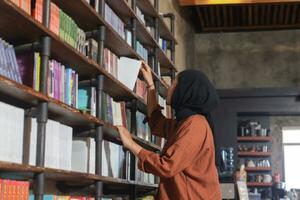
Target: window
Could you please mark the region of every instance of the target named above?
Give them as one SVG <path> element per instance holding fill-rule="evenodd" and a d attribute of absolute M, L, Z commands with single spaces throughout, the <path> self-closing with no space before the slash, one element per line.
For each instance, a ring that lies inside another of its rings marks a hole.
<path fill-rule="evenodd" d="M 300 189 L 300 158 L 300 127 L 286 127 L 284 128 L 283 129 L 283 135 L 282 133 L 283 139 L 284 160 L 285 180 L 287 188 L 288 189 Z"/>

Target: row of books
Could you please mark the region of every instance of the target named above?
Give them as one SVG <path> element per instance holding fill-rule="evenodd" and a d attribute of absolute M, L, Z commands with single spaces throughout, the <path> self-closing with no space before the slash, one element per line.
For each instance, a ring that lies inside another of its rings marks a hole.
<path fill-rule="evenodd" d="M 91 138 L 74 138 L 72 145 L 72 170 L 75 171 L 85 173 L 95 174 L 95 163 L 96 151 L 95 140 Z M 125 153 L 122 146 L 105 140 L 102 143 L 102 176 L 108 176 L 116 178 L 125 178 Z"/>
<path fill-rule="evenodd" d="M 20 74 L 18 65 L 15 53 L 13 46 L 8 43 L 0 38 L 0 75 L 4 76 L 21 84 L 22 84 L 22 79 Z"/>
<path fill-rule="evenodd" d="M 125 40 L 125 25 L 123 21 L 120 18 L 111 8 L 106 2 L 105 5 L 105 19 L 119 35 Z"/>
<path fill-rule="evenodd" d="M 171 51 L 168 47 L 168 41 L 162 38 L 159 38 L 159 45 L 163 51 L 164 51 L 168 58 L 171 58 Z"/>
<path fill-rule="evenodd" d="M 146 24 L 145 17 L 145 16 L 142 11 L 141 11 L 139 7 L 137 7 L 136 10 L 136 14 L 143 23 Z"/>
<path fill-rule="evenodd" d="M 137 47 L 136 51 L 138 55 L 139 54 L 143 60 L 147 63 L 148 63 L 148 50 L 145 48 L 144 47 L 138 40 L 137 42 Z"/>
<path fill-rule="evenodd" d="M 0 200 L 28 200 L 29 192 L 29 187 L 30 185 L 28 181 L 20 181 L 4 179 L 0 179 Z"/>
<path fill-rule="evenodd" d="M 48 120 L 46 127 L 45 164 L 46 167 L 67 170 L 71 170 L 72 141 L 73 128 L 72 128 L 52 120 Z M 37 137 L 37 121 L 35 118 L 27 117 L 25 119 L 24 135 L 23 160 L 23 164 L 28 164 L 34 166 L 36 165 L 36 159 Z"/>
<path fill-rule="evenodd" d="M 11 0 L 12 2 L 22 9 L 27 13 L 30 15 L 31 13 L 31 0 Z"/>
<path fill-rule="evenodd" d="M 142 171 L 137 168 L 137 171 L 136 180 L 140 182 L 152 184 L 155 184 L 155 176 L 152 174 L 147 173 Z"/>
<path fill-rule="evenodd" d="M 94 198 L 93 197 L 89 197 L 75 196 L 69 196 L 55 195 L 51 195 L 47 194 L 43 196 L 43 200 L 94 200 Z M 33 193 L 32 195 L 31 193 L 28 200 L 35 200 Z"/>
<path fill-rule="evenodd" d="M 78 74 L 73 70 L 56 61 L 57 60 L 51 60 L 49 61 L 48 82 L 48 96 L 58 100 L 76 108 L 78 107 Z"/>

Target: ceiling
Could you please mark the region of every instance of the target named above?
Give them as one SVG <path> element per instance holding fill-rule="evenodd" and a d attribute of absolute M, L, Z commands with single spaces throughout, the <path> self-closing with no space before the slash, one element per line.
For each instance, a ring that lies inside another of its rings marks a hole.
<path fill-rule="evenodd" d="M 285 1 L 271 0 L 217 0 L 180 0 L 181 5 L 191 13 L 190 19 L 194 25 L 197 32 L 222 32 L 245 31 L 273 30 L 288 29 L 296 29 L 300 28 L 300 1 L 293 1 L 289 0 Z"/>

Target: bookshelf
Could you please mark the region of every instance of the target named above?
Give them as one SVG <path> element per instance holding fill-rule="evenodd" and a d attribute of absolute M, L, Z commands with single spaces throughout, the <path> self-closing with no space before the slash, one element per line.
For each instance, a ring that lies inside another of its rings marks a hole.
<path fill-rule="evenodd" d="M 0 75 L 0 101 L 8 103 L 26 109 L 27 115 L 36 115 L 38 122 L 38 136 L 36 156 L 36 166 L 4 162 L 0 161 L 0 171 L 14 173 L 26 179 L 33 179 L 35 200 L 43 200 L 45 181 L 49 179 L 60 182 L 83 183 L 93 186 L 93 195 L 96 200 L 100 200 L 103 195 L 111 195 L 118 194 L 129 195 L 130 199 L 136 199 L 137 195 L 145 194 L 158 188 L 158 184 L 152 184 L 135 181 L 136 173 L 135 166 L 129 166 L 132 168 L 130 176 L 133 180 L 101 176 L 102 144 L 103 139 L 119 144 L 121 143 L 115 127 L 101 119 L 101 101 L 102 93 L 105 92 L 118 101 L 126 101 L 133 113 L 140 111 L 146 114 L 146 103 L 136 94 L 105 70 L 103 66 L 103 47 L 108 48 L 118 56 L 124 56 L 141 60 L 141 56 L 136 52 L 136 43 L 137 39 L 147 47 L 154 62 L 150 64 L 152 68 L 152 72 L 158 92 L 161 96 L 165 97 L 169 86 L 158 74 L 158 62 L 161 67 L 161 73 L 165 76 L 170 76 L 173 80 L 176 69 L 174 64 L 175 50 L 174 23 L 171 23 L 170 31 L 158 11 L 158 0 L 153 5 L 147 0 L 140 1 L 132 0 L 132 8 L 123 0 L 112 0 L 106 1 L 132 30 L 132 47 L 113 29 L 109 23 L 105 21 L 103 12 L 105 0 L 99 0 L 99 13 L 84 0 L 70 0 L 66 1 L 56 0 L 44 0 L 44 10 L 43 23 L 37 21 L 9 0 L 2 0 L 0 4 L 0 37 L 14 45 L 16 52 L 37 51 L 41 53 L 42 59 L 40 81 L 41 89 L 37 91 Z M 49 118 L 73 128 L 76 135 L 95 138 L 96 144 L 96 173 L 92 174 L 48 168 L 44 167 L 45 163 L 45 127 Z M 97 88 L 97 112 L 95 117 L 48 96 L 47 95 L 47 65 L 50 57 L 72 67 L 79 75 L 79 82 L 87 81 Z M 99 47 L 98 51 L 99 55 L 96 62 L 86 57 L 50 30 L 49 23 L 50 2 L 54 3 L 74 20 L 87 36 L 96 39 Z M 135 12 L 137 5 L 145 14 L 155 19 L 155 36 L 151 35 L 144 24 L 140 20 Z M 133 135 L 133 139 L 145 148 L 157 152 L 162 151 L 161 147 L 157 145 Z M 160 46 L 158 40 L 160 36 L 170 42 L 171 56 L 170 59 Z M 136 133 L 136 123 L 135 114 L 131 114 L 131 132 Z"/>

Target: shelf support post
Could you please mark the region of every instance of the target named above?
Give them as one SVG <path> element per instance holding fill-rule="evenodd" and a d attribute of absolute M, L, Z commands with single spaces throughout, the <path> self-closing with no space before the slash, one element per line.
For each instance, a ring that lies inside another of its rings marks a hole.
<path fill-rule="evenodd" d="M 97 126 L 96 129 L 95 137 L 96 149 L 96 164 L 95 168 L 96 170 L 96 174 L 100 176 L 102 175 L 102 153 L 103 131 L 103 127 L 101 126 Z M 96 80 L 97 95 L 96 96 L 96 118 L 101 119 L 102 114 L 102 109 L 101 105 L 102 105 L 103 94 L 104 80 L 104 76 L 102 75 L 97 75 Z M 102 68 L 103 66 L 103 54 L 104 50 L 105 32 L 105 27 L 101 25 L 98 29 L 97 39 L 98 45 L 98 49 L 97 62 Z M 103 183 L 100 181 L 96 181 L 95 184 L 96 187 L 95 200 L 101 200 L 103 193 Z M 104 0 L 100 2 L 101 6 L 104 2 Z"/>
<path fill-rule="evenodd" d="M 45 167 L 45 151 L 46 127 L 48 116 L 48 102 L 40 102 L 37 108 L 37 138 L 36 161 L 36 165 L 40 167 Z M 47 96 L 47 82 L 48 70 L 49 60 L 51 48 L 51 41 L 50 37 L 46 36 L 41 38 L 41 63 L 40 86 L 40 92 Z M 34 192 L 36 200 L 43 200 L 45 181 L 45 173 L 39 173 L 35 175 L 35 182 L 36 186 Z M 44 0 L 43 5 L 43 17 L 42 21 L 44 26 L 49 27 L 50 21 L 50 0 Z"/>
<path fill-rule="evenodd" d="M 137 48 L 137 20 L 134 18 L 131 19 L 132 40 L 131 43 L 132 41 L 132 47 L 136 52 Z M 136 13 L 136 9 L 137 5 L 136 4 L 136 0 L 132 0 L 132 9 L 134 12 L 135 13 Z"/>
<path fill-rule="evenodd" d="M 137 100 L 135 99 L 133 100 L 132 100 L 130 109 L 131 113 L 131 117 L 130 121 L 131 125 L 131 129 L 130 132 L 135 135 L 137 135 L 137 124 L 136 120 L 137 104 Z M 137 160 L 135 157 L 132 153 L 129 153 L 130 159 L 130 180 L 138 181 L 137 180 Z M 130 200 L 135 200 L 137 195 L 136 188 L 137 187 L 133 185 L 130 190 Z"/>

